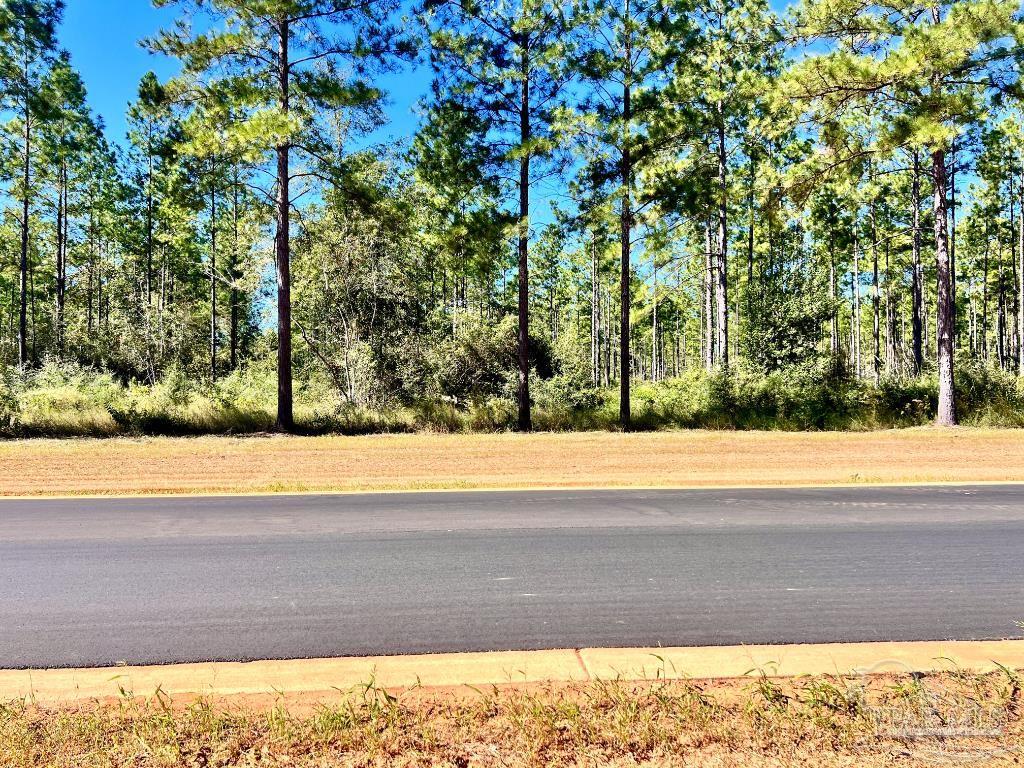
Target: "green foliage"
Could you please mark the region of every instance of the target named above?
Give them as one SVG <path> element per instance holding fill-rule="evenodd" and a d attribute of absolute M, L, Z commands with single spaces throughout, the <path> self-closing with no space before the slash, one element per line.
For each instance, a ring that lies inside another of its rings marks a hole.
<path fill-rule="evenodd" d="M 16 382 L 15 371 L 12 367 L 0 365 L 0 434 L 12 434 L 19 420 L 20 414 L 20 403 L 17 395 L 18 389 Z"/>
<path fill-rule="evenodd" d="M 193 0 L 157 0 L 157 6 L 179 6 L 185 14 L 207 14 L 216 24 L 198 30 L 189 25 L 176 25 L 148 41 L 149 48 L 180 59 L 184 73 L 170 87 L 170 94 L 201 104 L 206 118 L 197 123 L 189 141 L 190 151 L 200 156 L 224 152 L 253 161 L 274 148 L 290 143 L 308 153 L 314 162 L 319 155 L 317 148 L 325 138 L 318 116 L 324 110 L 360 109 L 374 112 L 383 95 L 363 76 L 388 54 L 409 54 L 410 47 L 390 18 L 395 8 L 394 2 L 341 3 L 324 0 L 276 0 L 254 4 L 241 0 L 222 0 L 214 4 Z M 288 73 L 291 104 L 284 102 L 277 77 L 267 77 L 267 62 L 274 57 L 283 41 L 290 54 Z M 330 63 L 342 57 L 351 66 L 348 77 Z"/>
<path fill-rule="evenodd" d="M 428 357 L 429 382 L 427 391 L 432 395 L 452 398 L 456 403 L 484 399 L 491 396 L 508 395 L 514 371 L 517 347 L 515 318 L 509 316 L 495 327 L 471 321 L 457 329 L 453 338 L 432 350 Z"/>
<path fill-rule="evenodd" d="M 518 328 L 515 316 L 507 316 L 496 324 L 483 323 L 473 317 L 464 317 L 451 339 L 431 350 L 424 361 L 427 377 L 425 392 L 429 396 L 450 400 L 455 406 L 478 402 L 494 397 L 514 398 L 516 382 L 518 346 L 517 342 Z M 549 345 L 541 338 L 531 337 L 531 367 L 541 381 L 552 377 L 556 363 Z"/>
<path fill-rule="evenodd" d="M 849 0 L 804 0 L 782 19 L 765 0 L 525 2 L 426 0 L 409 9 L 420 31 L 431 88 L 409 141 L 374 144 L 386 97 L 374 76 L 412 55 L 412 37 L 398 23 L 399 2 L 339 3 L 326 0 L 158 0 L 179 12 L 174 24 L 147 45 L 180 61 L 180 75 L 165 83 L 149 72 L 139 84 L 124 150 L 110 146 L 71 58 L 58 50 L 58 0 L 0 2 L 0 96 L 4 140 L 0 156 L 0 432 L 6 435 L 249 432 L 290 425 L 277 407 L 278 384 L 294 384 L 296 422 L 306 432 L 513 429 L 523 373 L 540 429 L 603 429 L 615 426 L 622 348 L 631 358 L 636 426 L 652 429 L 680 427 L 811 429 L 870 428 L 924 423 L 936 413 L 937 382 L 931 371 L 939 334 L 939 251 L 946 238 L 956 254 L 956 326 L 958 415 L 971 424 L 1024 424 L 1019 375 L 1024 369 L 1022 243 L 1022 13 L 1011 0 L 924 3 L 905 0 L 871 7 Z M 520 373 L 518 329 L 528 323 L 528 365 Z M 958 217 L 946 236 L 935 225 L 947 211 Z M 289 296 L 292 321 L 273 322 Z M 946 195 L 933 188 L 944 173 L 951 177 Z"/>
<path fill-rule="evenodd" d="M 787 83 L 791 94 L 814 101 L 827 121 L 856 103 L 868 101 L 881 94 L 889 105 L 901 104 L 900 112 L 891 112 L 881 137 L 884 146 L 946 147 L 957 137 L 963 125 L 983 115 L 987 87 L 1006 88 L 1015 80 L 1007 45 L 1020 39 L 1019 4 L 1010 0 L 979 0 L 927 3 L 904 0 L 878 9 L 848 0 L 829 2 L 805 0 L 795 14 L 797 31 L 808 39 L 837 41 L 837 47 L 825 55 L 809 57 L 794 69 Z"/>
<path fill-rule="evenodd" d="M 50 361 L 37 371 L 25 373 L 19 388 L 17 428 L 27 434 L 49 436 L 108 435 L 118 433 L 119 426 L 113 415 L 126 403 L 126 392 L 107 374 L 90 371 L 71 364 L 63 364 Z"/>
<path fill-rule="evenodd" d="M 230 434 L 262 432 L 273 428 L 276 381 L 271 365 L 246 367 L 210 385 L 199 385 L 182 369 L 172 369 L 155 385 L 123 385 L 106 373 L 52 360 L 36 371 L 20 375 L 10 367 L 0 368 L 0 436 L 70 436 Z M 878 387 L 849 378 L 838 360 L 820 359 L 766 374 L 752 367 L 742 367 L 729 374 L 691 369 L 678 378 L 636 387 L 634 421 L 636 429 L 679 429 L 860 430 L 922 425 L 934 418 L 938 384 L 933 376 L 915 380 L 883 379 Z M 451 381 L 465 397 L 441 389 L 410 404 L 376 408 L 354 404 L 337 395 L 329 381 L 310 380 L 298 393 L 296 413 L 298 430 L 310 434 L 329 433 L 354 434 L 425 431 L 452 433 L 507 431 L 515 428 L 517 414 L 512 385 L 496 377 L 467 397 L 464 378 Z M 537 429 L 549 431 L 618 429 L 618 405 L 614 390 L 594 389 L 569 370 L 538 380 L 534 401 Z M 1024 426 L 1024 379 L 992 367 L 965 363 L 957 387 L 963 423 L 978 426 Z M 494 351 L 504 371 L 511 371 L 512 363 Z"/>
<path fill-rule="evenodd" d="M 959 366 L 957 385 L 958 401 L 964 423 L 975 426 L 1024 426 L 1024 378 L 1018 377 L 1007 371 L 981 364 L 976 361 L 966 361 Z"/>
<path fill-rule="evenodd" d="M 785 284 L 780 278 L 760 282 L 759 289 L 748 297 L 747 321 L 742 338 L 742 349 L 748 362 L 768 374 L 795 366 L 803 366 L 822 354 L 820 341 L 822 327 L 838 308 L 826 293 L 819 290 L 805 277 L 798 272 Z"/>
<path fill-rule="evenodd" d="M 938 397 L 935 377 L 918 380 L 883 379 L 878 388 L 864 381 L 851 380 L 834 362 L 826 359 L 766 374 L 748 368 L 731 375 L 695 371 L 683 378 L 637 389 L 638 421 L 649 428 L 680 427 L 684 428 L 814 430 L 873 429 L 923 425 L 934 418 Z M 958 389 L 964 422 L 981 426 L 1019 426 L 1024 400 L 1016 377 L 984 367 L 966 367 Z"/>

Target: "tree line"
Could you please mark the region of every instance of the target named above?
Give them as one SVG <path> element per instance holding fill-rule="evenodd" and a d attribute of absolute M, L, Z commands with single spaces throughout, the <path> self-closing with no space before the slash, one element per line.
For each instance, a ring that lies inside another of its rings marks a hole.
<path fill-rule="evenodd" d="M 874 383 L 932 375 L 938 380 L 937 423 L 956 424 L 956 367 L 968 362 L 1024 372 L 1024 115 L 1019 75 L 1024 28 L 1018 3 L 1001 0 L 944 2 L 803 0 L 779 15 L 764 0 L 425 0 L 413 8 L 388 0 L 154 0 L 178 10 L 177 23 L 142 43 L 180 64 L 180 74 L 165 82 L 147 73 L 128 112 L 129 134 L 112 142 L 88 101 L 86 85 L 60 44 L 61 0 L 8 0 L 0 8 L 3 217 L 0 227 L 0 361 L 23 370 L 62 359 L 112 372 L 124 382 L 157 382 L 172 369 L 213 382 L 245 367 L 274 364 L 277 427 L 294 429 L 294 385 L 320 376 L 348 403 L 372 404 L 436 396 L 458 402 L 496 395 L 515 403 L 518 429 L 531 429 L 531 382 L 556 382 L 570 402 L 588 389 L 618 387 L 620 424 L 632 426 L 631 383 L 677 378 L 692 367 L 714 372 L 802 370 Z M 375 142 L 387 118 L 382 75 L 397 72 L 429 81 L 413 131 L 401 142 Z"/>

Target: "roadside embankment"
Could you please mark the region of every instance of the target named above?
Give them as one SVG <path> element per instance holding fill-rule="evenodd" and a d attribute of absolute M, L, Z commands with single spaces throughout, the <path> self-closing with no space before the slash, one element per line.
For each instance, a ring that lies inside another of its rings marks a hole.
<path fill-rule="evenodd" d="M 0 672 L 0 764 L 8 768 L 111 768 L 115 766 L 284 766 L 302 768 L 334 766 L 524 768 L 736 766 L 762 768 L 798 765 L 825 768 L 927 768 L 936 764 L 1019 765 L 1024 734 L 1020 705 L 1024 641 L 1001 643 L 935 643 L 581 651 L 283 662 L 137 669 L 28 672 Z M 36 697 L 7 699 L 29 684 Z M 697 680 L 703 674 L 744 676 Z"/>
<path fill-rule="evenodd" d="M 307 437 L 236 437 L 34 440 L 0 442 L 0 495 L 37 495 L 242 493 L 517 488 L 753 486 L 1024 481 L 1024 430 L 918 428 L 877 432 L 762 432 L 684 431 L 645 433 L 434 434 Z"/>

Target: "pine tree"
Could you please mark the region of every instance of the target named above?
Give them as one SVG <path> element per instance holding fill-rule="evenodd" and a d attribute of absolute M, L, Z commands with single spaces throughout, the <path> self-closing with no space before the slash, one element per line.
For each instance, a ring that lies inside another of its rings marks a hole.
<path fill-rule="evenodd" d="M 931 3 L 897 0 L 867 5 L 850 0 L 805 0 L 796 15 L 798 32 L 808 41 L 826 40 L 835 46 L 829 53 L 808 56 L 791 74 L 788 93 L 813 105 L 817 121 L 829 126 L 843 113 L 864 104 L 879 104 L 889 119 L 880 143 L 885 151 L 900 147 L 919 148 L 928 153 L 932 186 L 932 209 L 937 280 L 937 355 L 939 379 L 938 425 L 949 426 L 956 423 L 953 359 L 954 345 L 954 300 L 949 240 L 948 151 L 965 126 L 982 115 L 987 97 L 1012 89 L 1016 82 L 1017 41 L 1023 39 L 1018 4 L 1010 0 L 958 0 L 954 2 Z"/>
<path fill-rule="evenodd" d="M 139 83 L 137 100 L 128 111 L 129 139 L 142 155 L 141 161 L 144 171 L 143 191 L 145 200 L 145 254 L 146 258 L 145 279 L 146 302 L 152 303 L 154 282 L 154 257 L 156 245 L 157 211 L 159 204 L 158 178 L 161 174 L 162 166 L 170 161 L 174 153 L 174 144 L 181 139 L 177 134 L 166 92 L 154 72 L 148 72 Z"/>
<path fill-rule="evenodd" d="M 744 147 L 756 146 L 773 128 L 766 101 L 780 66 L 778 47 L 780 36 L 777 21 L 764 0 L 703 0 L 697 3 L 693 16 L 697 31 L 690 51 L 678 61 L 667 94 L 676 110 L 666 118 L 670 128 L 693 152 L 708 155 L 694 160 L 702 178 L 701 193 L 690 201 L 690 212 L 698 215 L 705 224 L 710 286 L 715 312 L 709 316 L 709 325 L 715 329 L 715 339 L 709 347 L 709 361 L 729 368 L 729 246 L 731 238 L 730 208 L 734 198 L 732 172 Z"/>
<path fill-rule="evenodd" d="M 429 295 L 433 300 L 437 292 L 439 279 L 442 288 L 447 287 L 450 275 L 452 286 L 451 327 L 457 324 L 459 286 L 469 279 L 476 284 L 483 300 L 489 300 L 494 276 L 505 267 L 501 243 L 512 220 L 500 207 L 501 181 L 495 172 L 497 165 L 493 147 L 486 140 L 485 118 L 450 102 L 440 102 L 429 109 L 426 121 L 414 137 L 411 155 L 413 171 L 423 193 L 422 200 L 430 215 L 424 222 L 421 236 L 428 253 Z M 448 306 L 442 289 L 441 308 Z"/>
<path fill-rule="evenodd" d="M 32 203 L 35 190 L 33 144 L 39 123 L 47 119 L 49 111 L 42 86 L 43 80 L 56 55 L 56 28 L 62 16 L 64 4 L 59 0 L 10 0 L 0 5 L 0 96 L 3 100 L 2 106 L 14 115 L 6 129 L 17 136 L 20 158 L 19 171 L 15 179 L 15 187 L 20 198 L 18 361 L 21 366 L 29 363 L 27 311 L 28 307 Z"/>
<path fill-rule="evenodd" d="M 57 351 L 61 356 L 65 352 L 66 330 L 65 308 L 67 292 L 70 240 L 71 199 L 82 176 L 82 159 L 93 147 L 99 133 L 88 108 L 85 87 L 79 74 L 73 69 L 67 56 L 62 55 L 47 74 L 42 86 L 43 96 L 48 105 L 48 120 L 43 126 L 40 144 L 41 159 L 54 188 L 54 249 L 55 253 L 54 274 L 54 340 Z"/>
<path fill-rule="evenodd" d="M 530 376 L 529 295 L 530 192 L 538 177 L 553 172 L 550 160 L 560 145 L 558 114 L 564 89 L 571 74 L 567 66 L 568 33 L 573 23 L 564 6 L 544 0 L 522 0 L 521 4 L 494 0 L 465 4 L 458 0 L 432 0 L 423 7 L 422 19 L 430 35 L 430 56 L 436 71 L 434 89 L 442 101 L 460 104 L 483 121 L 483 135 L 493 148 L 491 156 L 513 176 L 517 202 L 518 338 L 518 429 L 528 432 L 532 427 L 529 380 Z"/>
<path fill-rule="evenodd" d="M 397 4 L 392 0 L 351 1 L 325 0 L 268 0 L 255 4 L 246 0 L 157 0 L 158 7 L 176 5 L 191 10 L 213 24 L 209 31 L 198 31 L 184 20 L 149 43 L 152 48 L 182 60 L 181 96 L 202 103 L 211 113 L 219 109 L 231 116 L 224 126 L 223 142 L 235 151 L 253 158 L 272 156 L 275 176 L 277 308 L 278 429 L 293 429 L 291 249 L 292 182 L 298 177 L 331 177 L 332 169 L 324 167 L 316 120 L 323 111 L 376 103 L 382 94 L 364 79 L 375 66 L 411 52 L 410 46 L 389 20 Z M 292 159 L 301 154 L 310 167 L 296 173 Z M 347 79 L 337 70 L 339 61 L 352 68 L 353 76 Z"/>
<path fill-rule="evenodd" d="M 620 395 L 620 423 L 625 430 L 631 427 L 630 380 L 632 375 L 630 315 L 632 302 L 631 269 L 635 228 L 638 219 L 656 200 L 637 188 L 637 180 L 659 156 L 646 133 L 646 126 L 664 107 L 660 96 L 669 70 L 686 50 L 690 30 L 684 7 L 675 7 L 660 0 L 625 0 L 620 4 L 599 0 L 582 4 L 578 69 L 588 90 L 582 106 L 584 113 L 581 130 L 589 161 L 583 171 L 582 185 L 592 196 L 605 196 L 617 201 L 619 209 Z"/>

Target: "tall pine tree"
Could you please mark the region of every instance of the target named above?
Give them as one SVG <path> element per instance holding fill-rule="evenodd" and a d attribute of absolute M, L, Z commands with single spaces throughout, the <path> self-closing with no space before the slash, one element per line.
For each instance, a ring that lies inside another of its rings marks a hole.
<path fill-rule="evenodd" d="M 333 176 L 322 154 L 317 119 L 324 111 L 347 108 L 378 100 L 382 94 L 366 79 L 376 67 L 411 52 L 409 44 L 390 20 L 397 6 L 396 0 L 267 0 L 257 3 L 239 0 L 155 0 L 158 6 L 179 6 L 191 13 L 149 43 L 153 49 L 179 58 L 183 67 L 179 93 L 183 98 L 200 102 L 210 112 L 220 109 L 232 117 L 223 127 L 222 141 L 236 153 L 262 156 L 272 163 L 276 181 L 273 193 L 276 211 L 275 256 L 277 282 L 277 348 L 278 388 L 277 428 L 287 431 L 293 428 L 291 253 L 292 182 L 298 177 Z M 191 15 L 206 21 L 201 32 L 188 22 Z M 294 157 L 302 156 L 305 166 L 296 172 Z"/>

